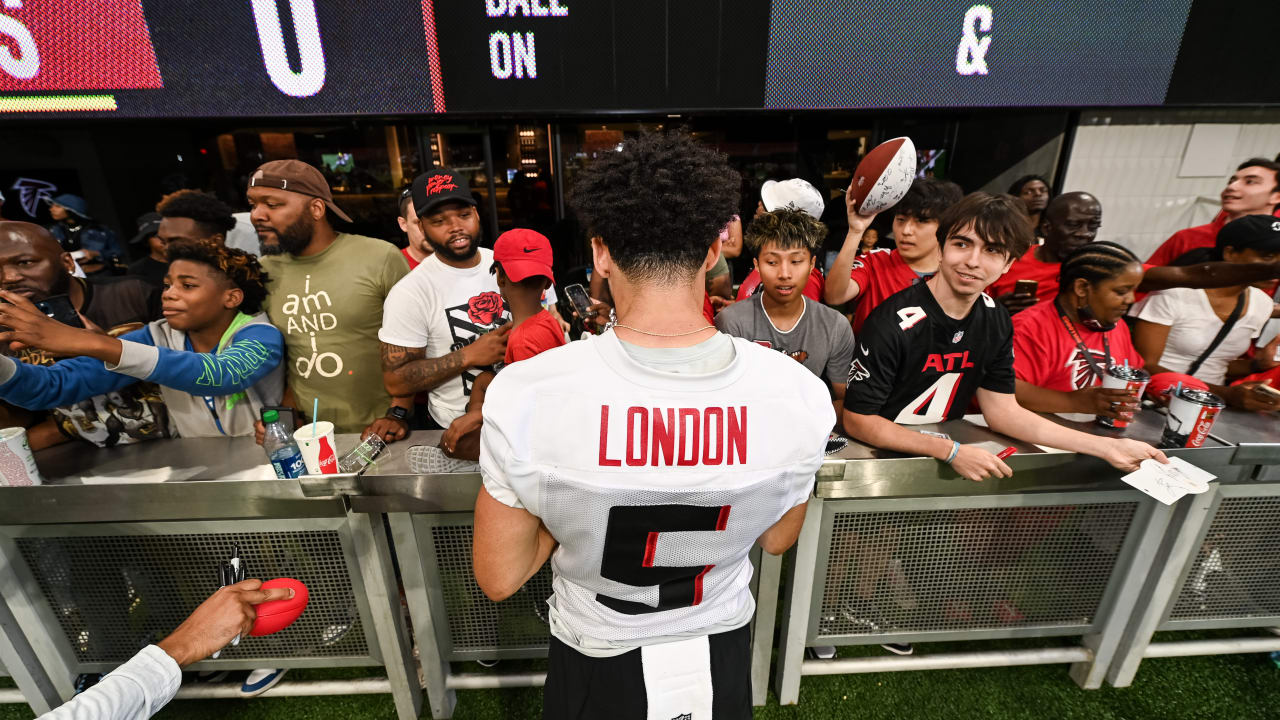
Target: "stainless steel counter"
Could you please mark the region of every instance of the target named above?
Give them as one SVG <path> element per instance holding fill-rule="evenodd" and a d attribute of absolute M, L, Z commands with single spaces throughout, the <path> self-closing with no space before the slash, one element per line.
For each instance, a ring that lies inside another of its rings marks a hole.
<path fill-rule="evenodd" d="M 365 474 L 310 476 L 297 480 L 276 480 L 262 450 L 249 438 L 178 439 L 103 449 L 70 442 L 35 454 L 46 484 L 41 487 L 0 489 L 0 524 L 142 521 L 188 519 L 277 517 L 294 512 L 309 516 L 341 515 L 348 507 L 358 512 L 466 512 L 472 509 L 481 482 L 477 473 L 424 475 L 411 472 L 404 452 L 413 445 L 438 443 L 441 431 L 416 431 L 405 440 L 392 444 Z M 1117 472 L 1099 460 L 1013 441 L 969 419 L 918 427 L 922 430 L 943 433 L 963 443 L 977 443 L 994 452 L 1011 445 L 1019 451 L 1007 460 L 1015 476 L 974 483 L 962 480 L 948 466 L 933 459 L 880 450 L 854 441 L 828 459 L 819 473 L 816 494 L 822 497 L 907 497 L 974 494 L 978 495 L 1124 487 Z M 1273 456 L 1280 463 L 1280 438 L 1271 426 L 1274 417 L 1230 411 L 1221 414 L 1213 435 L 1204 448 L 1170 451 L 1206 466 L 1263 462 Z M 1089 422 L 1075 422 L 1051 416 L 1056 423 L 1101 436 L 1125 436 L 1157 444 L 1165 421 L 1160 411 L 1145 410 L 1127 430 L 1110 430 Z M 339 435 L 338 450 L 342 453 L 359 442 L 357 435 Z M 1248 443 L 1238 450 L 1229 439 L 1238 437 Z"/>

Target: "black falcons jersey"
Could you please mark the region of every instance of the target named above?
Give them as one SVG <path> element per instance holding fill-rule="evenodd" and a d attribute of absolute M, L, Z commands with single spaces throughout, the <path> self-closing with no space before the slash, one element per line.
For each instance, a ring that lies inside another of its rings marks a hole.
<path fill-rule="evenodd" d="M 843 406 L 854 413 L 881 416 L 899 424 L 930 424 L 963 417 L 979 387 L 1009 395 L 1015 392 L 1012 343 L 1013 331 L 1009 313 L 983 292 L 965 319 L 955 320 L 944 313 L 926 283 L 917 283 L 887 298 L 870 315 L 859 334 Z"/>

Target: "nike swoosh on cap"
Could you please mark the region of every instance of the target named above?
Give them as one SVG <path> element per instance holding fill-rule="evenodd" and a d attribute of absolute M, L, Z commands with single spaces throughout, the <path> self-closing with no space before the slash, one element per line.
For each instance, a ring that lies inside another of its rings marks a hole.
<path fill-rule="evenodd" d="M 527 253 L 536 252 L 538 248 L 523 248 L 523 252 Z"/>

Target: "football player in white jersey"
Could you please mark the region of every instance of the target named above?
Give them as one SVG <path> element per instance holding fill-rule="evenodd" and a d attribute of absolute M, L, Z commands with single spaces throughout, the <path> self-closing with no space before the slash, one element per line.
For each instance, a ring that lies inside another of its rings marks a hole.
<path fill-rule="evenodd" d="M 835 415 L 825 385 L 801 365 L 780 353 L 717 332 L 702 314 L 704 277 L 720 256 L 719 232 L 738 207 L 738 179 L 719 153 L 680 133 L 644 135 L 597 159 L 578 175 L 571 201 L 590 231 L 596 271 L 608 278 L 619 320 L 613 330 L 508 367 L 492 382 L 485 400 L 480 460 L 484 486 L 476 503 L 473 557 L 476 580 L 490 598 L 499 601 L 515 592 L 551 557 L 554 593 L 548 601 L 552 639 L 543 711 L 547 718 L 750 718 L 749 622 L 754 612 L 748 554 L 757 542 L 767 553 L 782 553 L 795 542 Z"/>
<path fill-rule="evenodd" d="M 961 417 L 975 395 L 989 428 L 1022 441 L 1099 457 L 1121 470 L 1135 470 L 1143 459 L 1167 460 L 1162 452 L 1141 441 L 1092 435 L 1065 428 L 1023 408 L 1016 402 L 1012 347 L 1012 324 L 1007 311 L 983 292 L 1034 242 L 1022 203 L 1012 196 L 972 193 L 942 213 L 938 228 L 940 263 L 937 275 L 891 296 L 872 312 L 860 334 L 845 399 L 844 426 L 852 437 L 885 449 L 929 455 L 950 464 L 962 476 L 977 481 L 992 476 L 1012 476 L 1012 471 L 1000 458 L 982 448 L 918 433 L 903 425 L 936 423 Z"/>

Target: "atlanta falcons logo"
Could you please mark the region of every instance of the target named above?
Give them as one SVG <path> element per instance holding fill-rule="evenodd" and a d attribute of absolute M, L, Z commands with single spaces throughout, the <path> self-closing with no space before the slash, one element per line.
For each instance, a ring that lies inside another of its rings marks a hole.
<path fill-rule="evenodd" d="M 19 193 L 19 203 L 26 214 L 32 217 L 36 216 L 41 202 L 50 200 L 57 189 L 57 185 L 44 181 L 30 178 L 20 177 L 10 186 Z"/>
<path fill-rule="evenodd" d="M 1089 387 L 1095 384 L 1097 378 L 1088 361 L 1077 347 L 1064 365 L 1071 370 L 1072 385 L 1073 389 L 1079 389 Z M 1093 357 L 1094 361 L 1101 365 L 1106 361 L 1105 355 L 1100 351 L 1090 349 L 1090 353 Z"/>

